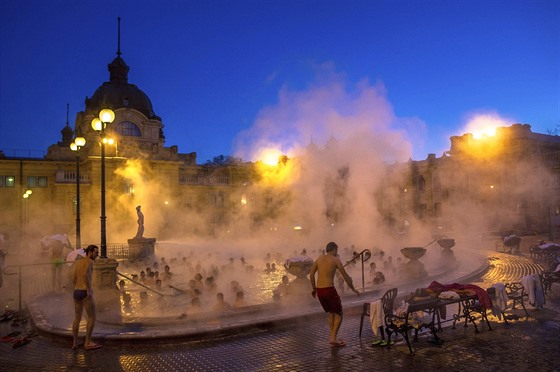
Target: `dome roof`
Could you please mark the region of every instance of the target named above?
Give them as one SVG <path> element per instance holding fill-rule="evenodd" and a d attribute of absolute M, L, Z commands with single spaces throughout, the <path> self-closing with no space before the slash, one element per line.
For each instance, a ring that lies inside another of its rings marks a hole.
<path fill-rule="evenodd" d="M 154 114 L 152 103 L 146 94 L 135 85 L 128 83 L 128 75 L 129 67 L 121 57 L 117 56 L 108 66 L 110 74 L 110 81 L 102 84 L 95 92 L 91 98 L 86 97 L 85 104 L 85 113 L 90 114 L 97 115 L 102 108 L 110 108 L 114 110 L 122 107 L 132 108 L 141 112 L 150 119 L 160 119 Z"/>

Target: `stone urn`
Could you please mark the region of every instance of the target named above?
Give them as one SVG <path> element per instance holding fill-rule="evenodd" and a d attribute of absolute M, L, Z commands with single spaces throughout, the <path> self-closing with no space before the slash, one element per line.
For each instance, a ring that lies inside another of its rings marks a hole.
<path fill-rule="evenodd" d="M 455 246 L 455 239 L 443 238 L 437 241 L 440 246 L 445 249 L 450 249 Z"/>
<path fill-rule="evenodd" d="M 423 263 L 418 260 L 426 254 L 426 249 L 422 247 L 406 247 L 401 249 L 401 253 L 407 258 L 409 259 L 409 262 L 404 264 L 402 268 L 404 274 L 407 278 L 412 279 L 416 279 L 426 277 L 428 274 L 425 268 Z"/>
<path fill-rule="evenodd" d="M 294 257 L 287 259 L 284 265 L 286 271 L 292 275 L 296 276 L 296 279 L 290 282 L 290 286 L 289 291 L 290 294 L 309 295 L 312 289 L 310 281 L 308 278 L 310 271 L 314 261 L 310 258 L 305 256 L 298 257 Z"/>
<path fill-rule="evenodd" d="M 441 257 L 443 261 L 445 264 L 455 262 L 455 259 L 454 252 L 450 249 L 455 246 L 455 239 L 442 238 L 437 241 L 438 243 L 443 249 L 441 253 Z"/>
<path fill-rule="evenodd" d="M 503 241 L 504 245 L 505 246 L 509 248 L 509 253 L 514 254 L 520 254 L 520 249 L 521 237 L 512 234 L 508 236 L 504 237 Z"/>

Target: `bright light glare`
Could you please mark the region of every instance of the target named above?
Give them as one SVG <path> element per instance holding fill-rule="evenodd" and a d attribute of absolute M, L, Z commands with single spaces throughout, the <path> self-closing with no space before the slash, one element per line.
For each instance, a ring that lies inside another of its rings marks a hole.
<path fill-rule="evenodd" d="M 263 149 L 260 153 L 258 157 L 263 163 L 272 166 L 276 166 L 278 163 L 279 159 L 282 154 L 282 152 L 277 149 L 271 148 L 267 148 L 269 149 Z"/>
<path fill-rule="evenodd" d="M 496 135 L 496 130 L 498 127 L 507 126 L 507 121 L 495 114 L 480 114 L 471 118 L 467 123 L 465 130 L 468 133 L 472 133 L 474 139 L 480 139 L 484 137 L 492 137 Z"/>
<path fill-rule="evenodd" d="M 101 131 L 104 126 L 102 122 L 99 118 L 94 118 L 91 123 L 92 128 L 96 131 Z"/>
<path fill-rule="evenodd" d="M 115 113 L 110 109 L 104 109 L 100 111 L 99 116 L 100 120 L 105 123 L 111 123 L 114 121 L 115 117 Z"/>

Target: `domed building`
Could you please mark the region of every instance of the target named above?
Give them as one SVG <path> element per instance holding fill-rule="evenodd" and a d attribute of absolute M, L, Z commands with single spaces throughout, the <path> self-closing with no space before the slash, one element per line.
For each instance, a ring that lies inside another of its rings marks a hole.
<path fill-rule="evenodd" d="M 20 231 L 34 239 L 43 235 L 62 233 L 73 235 L 76 224 L 78 200 L 77 195 L 78 164 L 79 168 L 81 239 L 82 245 L 99 240 L 99 215 L 101 200 L 101 140 L 105 142 L 105 172 L 108 242 L 123 242 L 132 237 L 136 228 L 136 205 L 141 204 L 153 234 L 160 238 L 172 231 L 210 233 L 228 220 L 224 213 L 232 198 L 242 198 L 234 194 L 237 185 L 247 183 L 251 167 L 247 165 L 218 167 L 196 164 L 196 153 L 179 153 L 177 146 L 165 146 L 164 126 L 160 117 L 156 114 L 149 96 L 138 87 L 128 81 L 129 68 L 119 50 L 115 59 L 108 65 L 109 79 L 96 89 L 91 97 L 86 97 L 84 111 L 78 112 L 73 130 L 67 121 L 61 132 L 61 141 L 49 146 L 45 158 L 6 157 L 0 150 L 1 204 L 14 213 L 0 213 L 0 232 Z M 98 117 L 101 109 L 111 108 L 115 115 L 114 120 L 106 126 L 103 135 L 92 128 L 92 120 Z M 192 212 L 205 211 L 197 226 L 184 223 L 182 217 Z M 70 146 L 76 137 L 83 137 L 86 143 L 76 153 Z M 28 199 L 22 200 L 21 195 L 28 189 L 34 191 Z"/>
<path fill-rule="evenodd" d="M 91 98 L 85 97 L 85 110 L 77 114 L 75 125 L 75 132 L 81 134 L 87 141 L 82 151 L 90 154 L 99 153 L 99 146 L 94 146 L 99 140 L 100 134 L 92 129 L 91 123 L 93 119 L 98 117 L 100 110 L 109 108 L 115 112 L 115 120 L 105 128 L 105 136 L 118 145 L 114 149 L 114 157 L 143 158 L 166 160 L 181 160 L 189 165 L 196 165 L 196 154 L 192 153 L 187 155 L 179 156 L 177 146 L 165 147 L 164 126 L 160 117 L 155 114 L 153 106 L 148 96 L 135 85 L 128 82 L 128 73 L 130 68 L 121 56 L 121 52 L 117 52 L 117 56 L 108 66 L 109 80 L 97 88 Z M 45 158 L 54 160 L 69 159 L 74 157 L 73 153 L 69 152 L 68 133 L 62 135 L 66 140 L 50 147 Z"/>

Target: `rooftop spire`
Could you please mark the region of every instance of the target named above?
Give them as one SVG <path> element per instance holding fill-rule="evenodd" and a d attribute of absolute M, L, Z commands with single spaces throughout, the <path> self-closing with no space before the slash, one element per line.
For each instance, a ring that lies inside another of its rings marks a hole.
<path fill-rule="evenodd" d="M 69 126 L 69 103 L 67 103 L 67 109 L 66 122 L 66 126 Z"/>
<path fill-rule="evenodd" d="M 117 53 L 117 57 L 120 57 L 121 53 L 120 48 L 120 22 L 121 18 L 119 16 L 118 18 L 118 44 Z"/>
<path fill-rule="evenodd" d="M 67 116 L 66 123 L 65 127 L 61 130 L 62 137 L 62 141 L 58 143 L 59 146 L 64 147 L 69 147 L 72 141 L 73 131 L 70 127 L 69 124 L 68 119 L 69 113 L 68 115 L 69 109 L 69 105 L 67 102 Z"/>
<path fill-rule="evenodd" d="M 121 18 L 118 16 L 118 41 L 117 56 L 108 66 L 110 74 L 110 81 L 115 82 L 128 83 L 128 74 L 129 68 L 121 57 L 120 40 L 120 22 Z"/>

